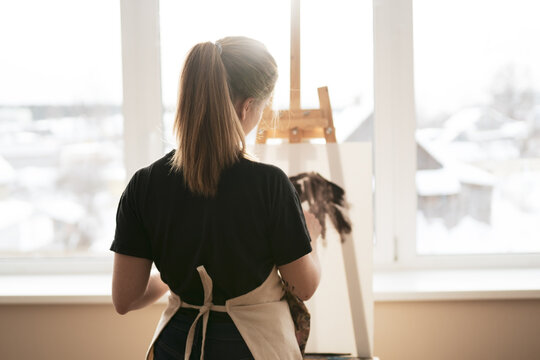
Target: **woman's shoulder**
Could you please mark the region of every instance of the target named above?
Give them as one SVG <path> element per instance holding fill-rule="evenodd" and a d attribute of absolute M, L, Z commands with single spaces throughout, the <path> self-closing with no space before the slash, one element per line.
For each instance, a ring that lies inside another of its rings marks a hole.
<path fill-rule="evenodd" d="M 172 149 L 167 153 L 144 168 L 139 170 L 143 172 L 148 176 L 151 174 L 158 175 L 162 175 L 169 176 L 173 174 L 172 167 L 172 160 L 176 150 Z"/>
<path fill-rule="evenodd" d="M 284 171 L 280 168 L 274 165 L 261 162 L 254 159 L 246 158 L 242 158 L 239 162 L 240 167 L 247 171 L 251 172 L 254 174 L 259 174 L 267 178 L 272 179 L 278 180 L 288 178 Z"/>
<path fill-rule="evenodd" d="M 160 175 L 167 176 L 171 174 L 170 161 L 174 153 L 174 149 L 160 158 L 154 161 L 146 166 L 140 168 L 133 173 L 129 182 L 132 186 L 147 186 L 149 182 L 156 178 L 156 176 L 160 178 L 163 177 Z"/>
<path fill-rule="evenodd" d="M 258 180 L 263 183 L 278 183 L 282 184 L 290 180 L 283 170 L 277 166 L 259 161 L 255 158 L 251 156 L 245 156 L 238 159 L 240 160 L 227 169 L 224 170 L 223 174 L 225 177 L 238 180 L 239 177 L 244 177 L 249 181 Z M 147 166 L 138 170 L 137 175 L 144 178 L 148 181 L 156 176 L 160 178 L 164 176 L 168 178 L 171 177 L 181 176 L 181 174 L 177 174 L 172 171 L 171 161 L 175 151 L 174 149 Z"/>
<path fill-rule="evenodd" d="M 250 172 L 252 175 L 259 174 L 272 177 L 281 178 L 287 178 L 287 176 L 283 170 L 275 165 L 264 163 L 259 161 L 253 156 L 248 155 L 240 158 L 238 162 L 231 166 L 230 170 L 235 170 L 239 171 Z M 176 150 L 174 148 L 162 157 L 146 167 L 138 170 L 145 173 L 149 173 L 157 169 L 170 170 L 172 157 L 173 157 Z"/>

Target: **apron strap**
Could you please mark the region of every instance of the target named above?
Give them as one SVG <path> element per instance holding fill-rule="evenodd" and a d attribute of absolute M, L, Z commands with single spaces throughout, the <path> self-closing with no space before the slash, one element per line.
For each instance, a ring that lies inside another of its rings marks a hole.
<path fill-rule="evenodd" d="M 193 322 L 189 330 L 186 342 L 185 354 L 184 359 L 189 360 L 191 354 L 194 338 L 196 325 L 202 315 L 203 325 L 203 335 L 201 349 L 201 355 L 200 359 L 204 360 L 204 350 L 207 326 L 209 317 L 209 311 L 211 310 L 223 312 L 226 312 L 226 307 L 222 305 L 214 305 L 212 302 L 212 293 L 213 285 L 212 280 L 202 265 L 197 268 L 197 269 L 201 278 L 204 292 L 204 304 L 201 306 L 192 305 L 184 302 L 180 305 L 183 307 L 199 309 L 199 313 Z"/>

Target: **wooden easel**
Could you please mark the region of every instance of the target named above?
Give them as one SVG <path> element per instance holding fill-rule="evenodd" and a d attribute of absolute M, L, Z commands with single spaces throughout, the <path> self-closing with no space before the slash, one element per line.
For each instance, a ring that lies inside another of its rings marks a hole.
<path fill-rule="evenodd" d="M 265 109 L 257 130 L 256 144 L 265 144 L 268 138 L 276 138 L 289 139 L 289 143 L 297 143 L 314 138 L 324 138 L 327 144 L 336 143 L 336 138 L 331 106 L 327 87 L 318 88 L 319 109 L 301 109 L 300 92 L 300 0 L 291 0 L 291 61 L 290 84 L 290 110 L 280 110 L 276 118 L 270 105 Z M 359 276 L 357 260 L 355 256 L 355 246 L 352 237 L 343 243 L 342 250 L 348 289 L 356 346 L 358 351 L 372 353 L 372 344 L 364 335 L 370 331 L 362 320 L 364 315 L 361 284 Z M 343 173 L 339 153 L 336 147 L 329 147 L 328 151 L 332 153 L 339 161 L 330 164 L 331 177 L 338 182 L 343 184 Z M 367 355 L 356 359 L 372 360 L 378 359 Z M 315 357 L 320 360 L 325 357 Z M 308 357 L 305 359 L 316 359 Z"/>
<path fill-rule="evenodd" d="M 300 86 L 301 82 L 300 71 L 300 0 L 291 0 L 291 56 L 290 79 L 290 110 L 280 110 L 277 119 L 275 117 L 271 107 L 267 107 L 259 124 L 257 131 L 256 143 L 260 144 L 264 144 L 268 138 L 288 138 L 290 143 L 300 143 L 303 139 L 318 138 L 325 138 L 327 143 L 336 143 L 335 129 L 333 121 L 328 89 L 327 87 L 318 88 L 318 93 L 320 109 L 301 109 L 301 97 Z"/>

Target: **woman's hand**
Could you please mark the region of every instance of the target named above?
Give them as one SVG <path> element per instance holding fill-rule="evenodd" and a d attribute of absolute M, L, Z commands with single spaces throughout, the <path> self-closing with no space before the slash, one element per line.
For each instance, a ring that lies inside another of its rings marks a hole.
<path fill-rule="evenodd" d="M 307 227 L 312 241 L 312 247 L 316 247 L 318 237 L 320 236 L 322 228 L 320 223 L 318 219 L 309 211 L 308 210 L 304 210 L 304 215 L 306 222 Z"/>

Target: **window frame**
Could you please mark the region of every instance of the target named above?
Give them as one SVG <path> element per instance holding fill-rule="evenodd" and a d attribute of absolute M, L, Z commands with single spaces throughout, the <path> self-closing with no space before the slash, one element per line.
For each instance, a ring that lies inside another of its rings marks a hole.
<path fill-rule="evenodd" d="M 413 0 L 373 0 L 373 32 L 374 120 L 373 149 L 375 181 L 374 206 L 374 223 L 376 238 L 374 250 L 374 266 L 376 270 L 407 269 L 538 267 L 540 263 L 540 254 L 460 255 L 417 255 L 416 250 L 416 217 L 417 207 L 415 178 L 416 168 L 413 24 Z M 122 52 L 124 136 L 124 157 L 127 183 L 136 170 L 147 165 L 163 155 L 162 115 L 159 1 L 131 0 L 120 0 Z M 0 259 L 0 274 L 61 273 L 110 273 L 112 269 L 112 257 L 54 258 Z"/>
<path fill-rule="evenodd" d="M 540 253 L 517 254 L 467 254 L 445 255 L 419 255 L 416 251 L 416 230 L 417 196 L 415 179 L 416 173 L 416 134 L 414 80 L 413 11 L 413 0 L 373 0 L 374 32 L 374 98 L 375 120 L 374 124 L 375 190 L 375 231 L 377 235 L 374 257 L 375 268 L 383 270 L 390 269 L 496 268 L 538 267 L 540 263 Z"/>
<path fill-rule="evenodd" d="M 159 1 L 131 0 L 119 0 L 120 9 L 123 101 L 122 105 L 124 132 L 124 163 L 126 175 L 125 184 L 136 171 L 163 156 L 162 127 L 161 73 L 159 33 Z M 10 275 L 19 274 L 73 274 L 96 273 L 112 273 L 113 257 L 86 256 L 88 257 L 46 257 L 37 259 L 27 258 L 0 258 L 0 274 Z"/>

